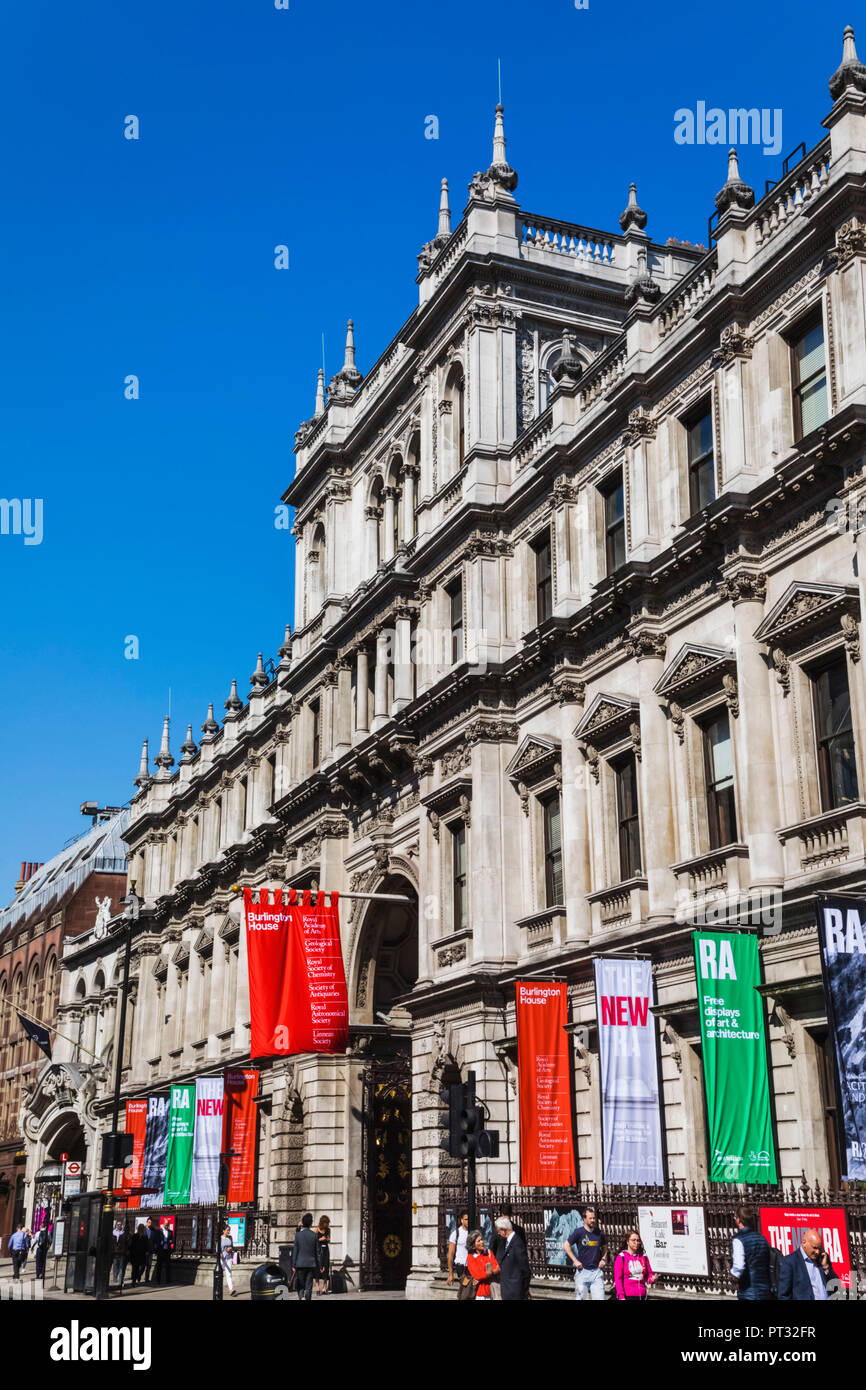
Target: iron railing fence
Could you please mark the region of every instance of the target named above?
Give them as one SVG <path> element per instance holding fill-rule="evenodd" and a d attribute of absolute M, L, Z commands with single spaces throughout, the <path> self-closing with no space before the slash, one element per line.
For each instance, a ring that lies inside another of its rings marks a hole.
<path fill-rule="evenodd" d="M 215 1237 L 218 1238 L 216 1206 L 208 1206 L 125 1208 L 119 1206 L 117 1219 L 124 1221 L 128 1240 L 133 1232 L 150 1217 L 157 1227 L 165 1217 L 173 1217 L 175 1246 L 172 1258 L 215 1256 Z M 231 1207 L 228 1214 L 244 1216 L 246 1220 L 245 1240 L 242 1246 L 238 1246 L 238 1253 L 243 1258 L 268 1259 L 271 1222 L 270 1212 L 240 1205 Z"/>
<path fill-rule="evenodd" d="M 846 1213 L 852 1274 L 858 1289 L 866 1288 L 866 1190 L 851 1187 L 840 1191 L 807 1182 L 804 1177 L 801 1182 L 767 1188 L 728 1184 L 700 1185 L 672 1182 L 665 1187 L 583 1186 L 572 1188 L 539 1189 L 479 1187 L 476 1191 L 476 1210 L 487 1209 L 494 1221 L 506 1203 L 511 1205 L 514 1222 L 526 1230 L 528 1259 L 534 1277 L 571 1282 L 573 1271 L 570 1265 L 549 1265 L 545 1240 L 546 1213 L 556 1208 L 579 1210 L 588 1204 L 595 1205 L 613 1255 L 624 1248 L 626 1231 L 637 1226 L 638 1206 L 699 1206 L 704 1209 L 707 1237 L 709 1275 L 660 1275 L 659 1286 L 673 1291 L 716 1295 L 733 1294 L 734 1288 L 729 1276 L 735 1210 L 742 1202 L 757 1207 L 843 1207 Z M 439 1257 L 443 1271 L 447 1266 L 447 1238 L 449 1222 L 446 1213 L 467 1209 L 466 1188 L 440 1188 L 439 1201 Z M 612 1282 L 612 1259 L 607 1278 Z"/>

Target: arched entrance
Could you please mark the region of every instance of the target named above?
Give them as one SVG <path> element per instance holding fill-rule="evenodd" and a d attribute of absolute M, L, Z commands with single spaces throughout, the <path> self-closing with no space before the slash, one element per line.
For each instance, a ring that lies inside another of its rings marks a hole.
<path fill-rule="evenodd" d="M 412 1118 L 411 1019 L 402 1002 L 414 987 L 418 973 L 418 923 L 417 898 L 413 885 L 402 875 L 390 874 L 374 891 L 410 897 L 410 904 L 374 902 L 367 907 L 359 938 L 353 1014 L 357 1026 L 365 1032 L 365 1056 L 361 1120 L 362 1130 L 361 1288 L 403 1289 L 411 1266 L 412 1168 Z"/>

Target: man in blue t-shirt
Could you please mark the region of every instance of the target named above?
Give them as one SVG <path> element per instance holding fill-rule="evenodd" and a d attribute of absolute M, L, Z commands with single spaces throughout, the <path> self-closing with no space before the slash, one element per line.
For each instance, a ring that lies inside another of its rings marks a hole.
<path fill-rule="evenodd" d="M 572 1231 L 562 1248 L 575 1267 L 575 1296 L 579 1301 L 587 1297 L 593 1301 L 603 1301 L 605 1297 L 604 1276 L 606 1261 L 607 1238 L 599 1226 L 595 1208 L 588 1206 L 583 1212 L 584 1224 Z"/>

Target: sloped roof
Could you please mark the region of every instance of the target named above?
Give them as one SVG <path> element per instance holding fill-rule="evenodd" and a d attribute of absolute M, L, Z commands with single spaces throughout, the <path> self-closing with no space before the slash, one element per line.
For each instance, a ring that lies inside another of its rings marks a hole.
<path fill-rule="evenodd" d="M 129 820 L 129 810 L 125 807 L 118 815 L 93 827 L 39 868 L 7 907 L 0 911 L 0 938 L 21 919 L 35 916 L 70 896 L 93 872 L 124 873 L 127 865 L 125 845 L 123 839 Z"/>

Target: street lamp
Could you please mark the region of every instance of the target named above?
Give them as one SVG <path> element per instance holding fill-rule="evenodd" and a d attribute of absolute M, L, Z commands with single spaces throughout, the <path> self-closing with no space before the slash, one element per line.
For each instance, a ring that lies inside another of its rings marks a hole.
<path fill-rule="evenodd" d="M 131 881 L 127 896 L 121 900 L 122 916 L 125 932 L 124 962 L 119 1025 L 115 1061 L 115 1078 L 111 1136 L 112 1142 L 108 1189 L 103 1207 L 95 1283 L 95 1296 L 99 1299 L 108 1299 L 110 1272 L 113 1253 L 112 1237 L 114 1204 L 114 1186 L 119 1144 L 118 1134 L 128 991 L 133 929 L 140 917 L 141 901 L 135 891 L 135 881 Z"/>

